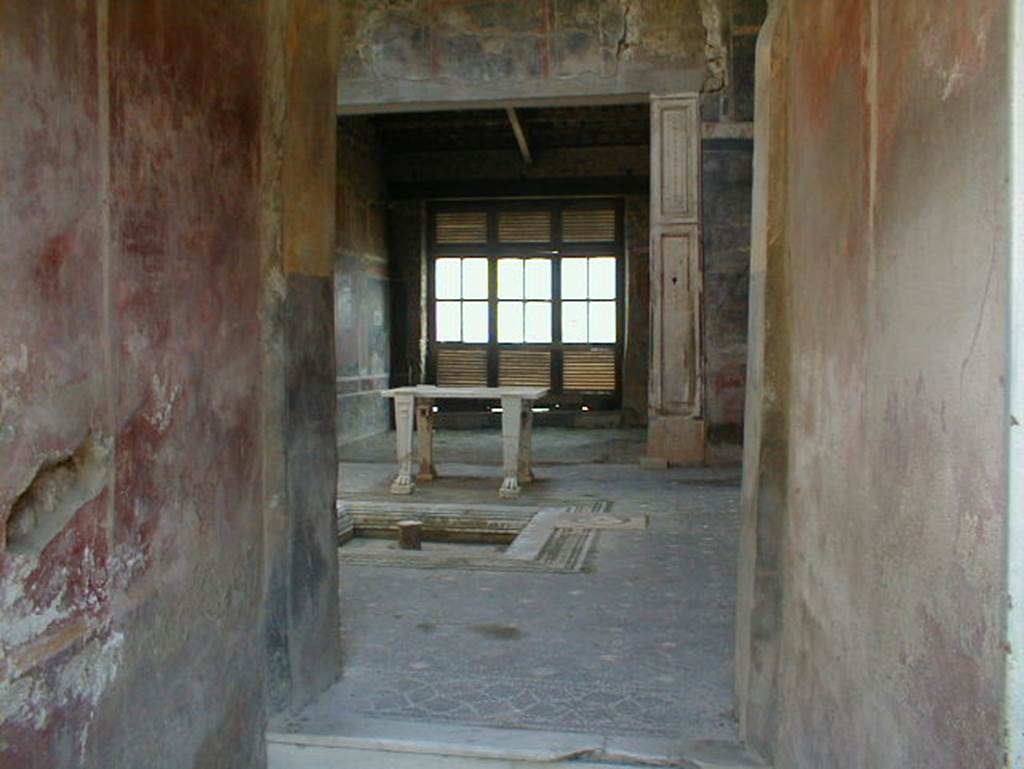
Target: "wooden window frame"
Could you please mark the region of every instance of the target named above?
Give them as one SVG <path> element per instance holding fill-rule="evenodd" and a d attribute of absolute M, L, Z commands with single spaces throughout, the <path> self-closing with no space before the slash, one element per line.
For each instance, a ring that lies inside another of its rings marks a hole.
<path fill-rule="evenodd" d="M 440 349 L 485 349 L 487 353 L 487 374 L 489 387 L 498 385 L 500 350 L 505 349 L 551 351 L 551 394 L 537 405 L 551 408 L 609 410 L 622 408 L 622 365 L 625 334 L 625 266 L 624 201 L 620 198 L 556 198 L 552 199 L 501 199 L 466 201 L 435 201 L 428 204 L 427 227 L 427 381 L 437 382 L 437 354 Z M 569 257 L 597 257 L 611 256 L 616 258 L 616 341 L 612 343 L 562 343 L 561 338 L 561 259 Z M 544 257 L 552 259 L 552 343 L 498 343 L 497 338 L 497 260 L 504 257 L 523 258 Z M 488 318 L 488 343 L 437 342 L 436 335 L 435 259 L 446 257 L 487 257 L 489 265 Z M 614 392 L 563 391 L 562 359 L 566 350 L 614 349 L 616 388 Z M 612 242 L 566 243 L 562 241 L 562 212 L 571 208 L 609 209 L 615 210 L 615 238 Z M 551 217 L 551 239 L 536 243 L 500 243 L 498 239 L 498 218 L 500 211 L 549 210 Z M 436 217 L 439 212 L 460 212 L 482 211 L 487 213 L 487 242 L 479 244 L 441 244 L 437 242 Z M 485 404 L 471 401 L 457 401 L 462 410 L 482 410 Z"/>

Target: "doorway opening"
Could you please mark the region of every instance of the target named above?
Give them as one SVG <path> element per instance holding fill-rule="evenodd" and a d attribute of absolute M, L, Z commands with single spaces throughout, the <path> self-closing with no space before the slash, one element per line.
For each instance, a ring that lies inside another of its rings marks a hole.
<path fill-rule="evenodd" d="M 376 751 L 405 750 L 419 762 L 459 759 L 528 761 L 538 757 L 634 762 L 691 760 L 709 746 L 739 760 L 731 696 L 739 467 L 726 461 L 711 468 L 646 469 L 649 373 L 651 364 L 651 106 L 646 102 L 591 107 L 531 107 L 342 117 L 338 134 L 336 293 L 339 470 L 338 517 L 344 676 L 304 712 L 271 726 L 271 756 L 292 756 L 298 745 L 331 751 L 334 759 L 371 764 Z M 389 403 L 380 390 L 421 385 L 467 388 L 538 387 L 548 391 L 532 404 L 534 476 L 515 499 L 499 499 L 494 466 L 502 466 L 501 404 L 484 398 L 433 402 L 435 477 L 423 472 L 410 496 L 393 496 L 397 445 Z M 705 148 L 715 184 L 735 186 L 723 205 L 743 209 L 749 146 L 710 143 Z M 717 260 L 710 293 L 716 302 L 713 330 L 745 321 L 731 316 L 727 272 Z M 721 372 L 743 353 L 717 344 L 709 349 L 709 370 Z M 421 549 L 402 549 L 398 525 L 411 523 L 419 530 Z M 712 415 L 735 410 L 720 387 L 710 398 Z"/>

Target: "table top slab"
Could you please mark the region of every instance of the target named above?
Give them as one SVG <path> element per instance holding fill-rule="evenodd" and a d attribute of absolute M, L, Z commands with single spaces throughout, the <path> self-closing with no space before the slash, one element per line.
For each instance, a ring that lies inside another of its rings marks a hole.
<path fill-rule="evenodd" d="M 548 388 L 536 387 L 440 387 L 432 385 L 419 385 L 395 388 L 382 391 L 382 397 L 391 398 L 403 395 L 411 395 L 417 398 L 450 399 L 484 399 L 499 400 L 503 397 L 517 397 L 526 400 L 537 400 L 549 394 Z"/>

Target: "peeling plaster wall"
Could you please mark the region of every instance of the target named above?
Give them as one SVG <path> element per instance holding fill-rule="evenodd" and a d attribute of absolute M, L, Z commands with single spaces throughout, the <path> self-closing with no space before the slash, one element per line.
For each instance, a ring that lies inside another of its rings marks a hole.
<path fill-rule="evenodd" d="M 336 190 L 335 296 L 338 418 L 336 431 L 341 444 L 388 430 L 391 405 L 379 393 L 389 386 L 391 342 L 387 234 L 387 192 L 382 167 L 382 158 L 373 127 L 363 117 L 340 120 L 338 135 L 338 172 Z"/>
<path fill-rule="evenodd" d="M 775 767 L 875 769 L 882 767 L 992 767 L 1001 766 L 1006 452 L 1007 189 L 1009 106 L 1007 4 L 992 0 L 823 3 L 794 0 L 778 4 L 790 31 L 784 76 L 785 126 L 783 216 L 767 219 L 767 243 L 785 242 L 783 280 L 773 284 L 769 260 L 768 322 L 752 334 L 788 336 L 765 361 L 764 383 L 786 387 L 763 435 L 787 460 L 760 466 L 762 493 L 774 494 L 782 477 L 782 499 L 762 500 L 784 512 L 759 539 L 782 545 L 776 563 L 757 563 L 758 550 L 748 539 L 741 570 L 778 568 L 777 623 L 753 623 L 754 643 L 777 654 L 775 719 L 749 719 L 750 693 L 740 692 L 747 739 L 774 754 Z"/>
<path fill-rule="evenodd" d="M 720 0 L 532 0 L 509 2 L 502 0 L 400 0 L 383 4 L 374 0 L 355 0 L 345 3 L 340 30 L 344 44 L 341 58 L 339 104 L 346 109 L 363 109 L 374 104 L 414 104 L 503 99 L 699 91 L 705 80 L 706 19 L 721 18 L 704 6 L 719 7 Z"/>
<path fill-rule="evenodd" d="M 0 516 L 42 464 L 72 453 L 90 433 L 113 443 L 104 486 L 39 553 L 1 554 L 3 682 L 0 754 L 13 767 L 158 765 L 205 763 L 240 767 L 259 762 L 263 651 L 255 634 L 260 604 L 259 432 L 259 263 L 259 121 L 262 20 L 259 8 L 210 3 L 183 9 L 156 2 L 144 5 L 77 4 L 70 16 L 66 4 L 5 3 L 2 20 L 5 142 L 2 228 L 15 242 L 5 265 L 2 358 L 16 369 L 3 378 L 4 424 L 11 453 L 0 481 Z"/>
<path fill-rule="evenodd" d="M 0 10 L 0 127 L 0 227 L 7 243 L 0 267 L 0 455 L 0 521 L 5 529 L 15 502 L 45 465 L 71 455 L 90 432 L 109 436 L 112 432 L 105 324 L 103 222 L 100 204 L 104 157 L 100 142 L 100 69 L 96 4 L 82 2 L 69 13 L 57 1 L 46 3 L 5 3 Z M 30 768 L 75 764 L 90 742 L 89 718 L 125 661 L 125 638 L 115 627 L 115 607 L 110 582 L 114 490 L 109 480 L 96 498 L 82 505 L 44 555 L 0 555 L 0 764 Z"/>
<path fill-rule="evenodd" d="M 707 72 L 702 91 L 702 118 L 709 122 L 752 122 L 754 110 L 754 53 L 758 33 L 767 13 L 767 0 L 703 0 L 702 5 L 704 24 L 707 32 L 706 47 Z"/>
<path fill-rule="evenodd" d="M 340 62 L 339 109 L 346 112 L 372 112 L 380 108 L 412 110 L 471 102 L 573 99 L 577 101 L 643 99 L 650 93 L 704 92 L 704 119 L 749 122 L 753 116 L 753 52 L 756 33 L 766 13 L 766 0 L 452 0 L 400 0 L 384 3 L 373 0 L 346 1 L 341 17 L 342 52 Z"/>
<path fill-rule="evenodd" d="M 704 335 L 706 386 L 707 461 L 714 465 L 741 463 L 746 377 L 748 293 L 750 264 L 752 165 L 752 142 L 747 139 L 704 139 L 702 146 L 702 200 L 704 287 Z"/>
<path fill-rule="evenodd" d="M 426 352 L 425 331 L 427 324 L 425 314 L 426 297 L 425 264 L 426 205 L 423 200 L 396 200 L 389 205 L 388 236 L 389 270 L 391 277 L 390 295 L 391 339 L 391 385 L 395 387 L 423 383 L 426 367 Z"/>
<path fill-rule="evenodd" d="M 333 268 L 335 159 L 335 116 L 332 102 L 323 95 L 334 92 L 337 60 L 336 16 L 338 4 L 332 0 L 268 0 L 263 131 L 263 259 L 264 416 L 263 491 L 265 544 L 263 633 L 268 652 L 266 685 L 270 712 L 298 709 L 338 677 L 341 664 L 336 547 L 335 492 L 337 478 Z"/>
<path fill-rule="evenodd" d="M 648 408 L 650 345 L 650 211 L 649 195 L 625 195 L 624 212 L 626 275 L 625 298 L 625 334 L 622 367 L 622 425 L 627 426 L 643 426 L 647 424 Z"/>
<path fill-rule="evenodd" d="M 308 39 L 312 30 L 331 28 L 313 12 L 328 3 L 214 1 L 193 3 L 13 2 L 0 5 L 0 228 L 7 246 L 0 270 L 0 526 L 4 531 L 13 511 L 33 507 L 38 540 L 24 535 L 28 517 L 12 526 L 11 548 L 0 545 L 0 765 L 22 768 L 259 767 L 264 763 L 262 733 L 270 690 L 264 628 L 285 626 L 293 644 L 312 636 L 311 650 L 337 650 L 336 563 L 314 557 L 320 544 L 333 555 L 333 458 L 327 458 L 327 499 L 319 511 L 305 500 L 294 450 L 271 472 L 265 431 L 293 446 L 313 434 L 287 408 L 284 386 L 275 412 L 267 386 L 274 365 L 283 372 L 321 339 L 332 352 L 329 248 L 309 247 L 328 267 L 321 312 L 301 335 L 285 329 L 286 295 L 281 208 L 266 205 L 270 180 L 287 192 L 286 169 L 302 181 L 304 160 L 281 151 L 286 134 L 302 147 L 319 130 L 296 109 L 268 130 L 271 81 L 303 90 L 318 84 L 285 51 L 269 52 L 267 31 L 276 24 Z M 266 498 L 274 498 L 283 520 L 279 578 L 294 593 L 282 617 L 268 609 Z M 287 688 L 296 700 L 324 684 L 335 668 L 293 650 Z M 333 368 L 326 366 L 327 437 L 310 452 L 333 452 Z M 333 53 L 313 47 L 327 91 L 334 89 Z M 319 105 L 333 154 L 333 104 L 309 97 Z M 324 524 L 302 526 L 304 505 Z M 328 242 L 334 229 L 327 195 Z"/>
<path fill-rule="evenodd" d="M 786 526 L 785 496 L 788 479 L 788 460 L 789 320 L 786 289 L 788 258 L 786 238 L 787 199 L 786 188 L 788 82 L 786 69 L 789 35 L 788 14 L 780 4 L 775 4 L 761 32 L 757 53 L 757 89 L 754 151 L 746 386 L 738 575 L 735 672 L 740 734 L 753 748 L 770 755 L 779 715 L 777 678 L 782 592 L 781 562 Z"/>

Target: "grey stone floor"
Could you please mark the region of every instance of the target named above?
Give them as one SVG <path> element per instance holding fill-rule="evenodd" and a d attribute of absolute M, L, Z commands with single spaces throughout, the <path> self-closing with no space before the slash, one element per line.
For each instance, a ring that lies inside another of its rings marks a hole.
<path fill-rule="evenodd" d="M 645 532 L 601 532 L 595 553 L 581 574 L 563 574 L 439 571 L 344 565 L 341 572 L 342 627 L 345 655 L 344 678 L 287 727 L 301 732 L 304 724 L 323 723 L 338 715 L 428 722 L 690 739 L 735 740 L 732 688 L 738 471 L 682 470 L 645 471 L 633 465 L 587 464 L 540 467 L 539 480 L 520 503 L 542 505 L 551 500 L 609 499 L 616 510 L 649 514 L 651 527 Z M 497 502 L 498 467 L 441 462 L 442 481 L 417 488 L 416 500 Z M 341 463 L 339 486 L 342 496 L 383 498 L 394 469 L 392 464 Z"/>
<path fill-rule="evenodd" d="M 580 429 L 549 427 L 534 427 L 534 464 L 632 463 L 638 461 L 645 449 L 646 433 L 645 429 Z M 434 438 L 435 462 L 463 462 L 500 465 L 502 460 L 500 433 L 497 429 L 449 430 L 437 429 Z M 339 459 L 343 462 L 393 462 L 396 450 L 394 432 L 387 432 L 339 446 Z"/>

